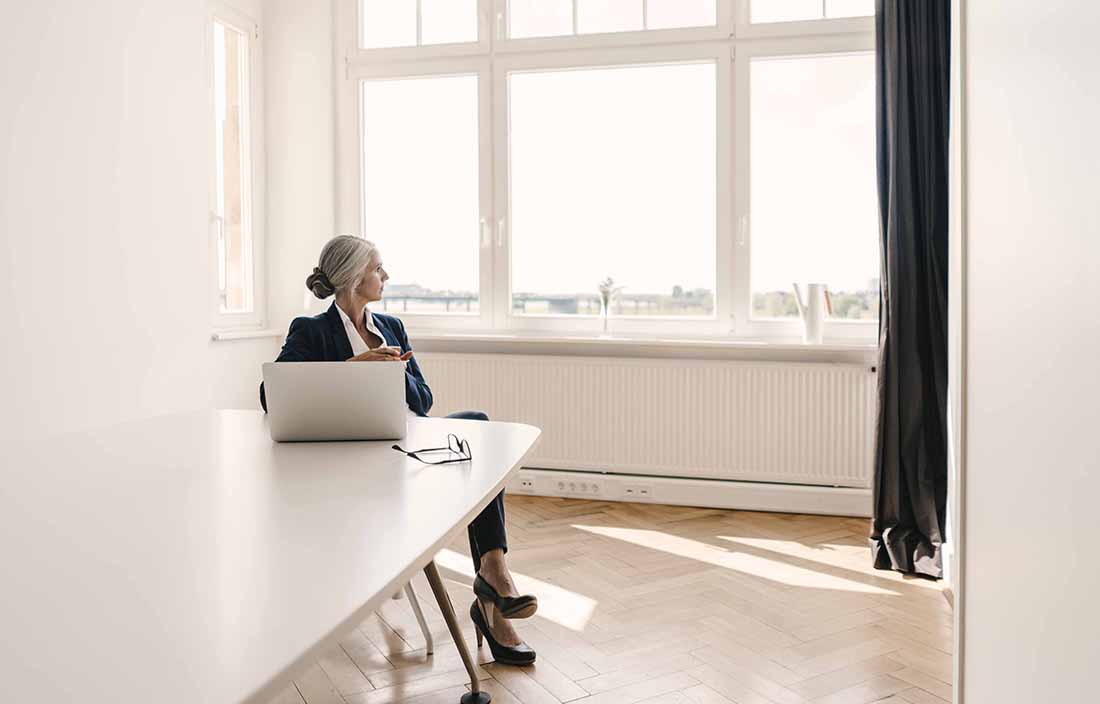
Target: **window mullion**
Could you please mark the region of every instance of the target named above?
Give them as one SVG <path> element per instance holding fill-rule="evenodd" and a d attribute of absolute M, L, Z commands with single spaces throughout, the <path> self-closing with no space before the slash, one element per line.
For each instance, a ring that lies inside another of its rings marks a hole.
<path fill-rule="evenodd" d="M 491 209 L 489 223 L 489 251 L 492 264 L 491 291 L 492 309 L 490 313 L 491 326 L 497 330 L 508 327 L 510 299 L 510 264 L 504 247 L 498 241 L 498 222 L 507 215 L 508 192 L 508 145 L 507 123 L 508 90 L 507 72 L 495 59 L 490 59 L 490 146 L 488 155 L 491 161 Z"/>
<path fill-rule="evenodd" d="M 499 276 L 500 266 L 495 253 L 493 226 L 495 216 L 494 109 L 494 71 L 491 58 L 486 59 L 479 73 L 479 113 L 478 130 L 479 160 L 479 205 L 480 215 L 478 241 L 481 272 L 479 277 L 480 327 L 494 327 L 499 294 L 494 283 Z"/>
<path fill-rule="evenodd" d="M 732 188 L 728 192 L 732 198 L 733 206 L 731 261 L 727 260 L 727 265 L 732 265 L 732 288 L 730 292 L 732 332 L 738 336 L 747 336 L 751 310 L 750 269 L 751 229 L 749 225 L 750 164 L 749 141 L 749 87 L 748 56 L 737 57 L 737 40 L 731 41 L 731 69 L 729 82 L 726 87 L 729 92 L 732 110 L 727 134 L 731 137 Z"/>
<path fill-rule="evenodd" d="M 416 46 L 421 47 L 423 43 L 422 35 L 423 31 L 422 0 L 416 0 Z"/>

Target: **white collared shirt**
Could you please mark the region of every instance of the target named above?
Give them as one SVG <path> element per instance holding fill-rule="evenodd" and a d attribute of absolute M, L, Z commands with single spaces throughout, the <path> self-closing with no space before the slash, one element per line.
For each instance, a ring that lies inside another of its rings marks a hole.
<path fill-rule="evenodd" d="M 362 313 L 364 323 L 367 330 L 381 340 L 381 344 L 373 348 L 369 347 L 346 312 L 337 304 L 336 307 L 341 317 L 354 357 L 372 349 L 377 349 L 382 346 L 386 345 L 386 340 L 375 324 L 373 316 L 365 306 Z M 406 409 L 409 417 L 418 417 L 411 409 Z"/>

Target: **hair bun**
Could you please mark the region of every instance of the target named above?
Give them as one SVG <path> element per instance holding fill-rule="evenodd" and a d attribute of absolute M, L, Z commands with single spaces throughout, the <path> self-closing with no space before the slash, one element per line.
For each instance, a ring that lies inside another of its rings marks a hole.
<path fill-rule="evenodd" d="M 335 291 L 335 288 L 325 273 L 318 267 L 314 267 L 313 272 L 305 281 L 306 287 L 319 299 L 323 299 L 333 295 Z"/>

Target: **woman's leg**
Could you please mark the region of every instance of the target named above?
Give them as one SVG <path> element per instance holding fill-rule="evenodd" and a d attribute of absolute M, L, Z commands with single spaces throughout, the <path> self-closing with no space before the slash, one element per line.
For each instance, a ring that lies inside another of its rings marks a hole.
<path fill-rule="evenodd" d="M 488 566 L 493 566 L 497 563 L 503 564 L 503 555 L 507 550 L 504 504 L 504 492 L 502 491 L 479 514 L 468 526 L 468 536 L 475 574 L 482 570 L 482 557 L 488 553 L 496 552 L 500 559 L 490 558 Z M 450 414 L 446 418 L 489 421 L 487 414 L 479 411 L 465 411 Z M 489 582 L 496 588 L 500 589 L 495 580 Z M 487 580 L 489 575 L 483 575 Z"/>
<path fill-rule="evenodd" d="M 475 573 L 481 572 L 484 567 L 489 567 L 496 562 L 503 563 L 503 555 L 508 551 L 506 533 L 504 503 L 504 491 L 502 490 L 479 514 L 468 526 L 468 535 Z"/>
<path fill-rule="evenodd" d="M 504 493 L 502 490 L 468 526 L 469 543 L 475 571 L 503 596 L 519 596 L 504 559 L 507 549 L 504 503 Z M 509 646 L 516 646 L 522 642 L 510 622 L 503 618 L 491 618 L 491 629 L 499 642 Z M 479 411 L 465 411 L 448 415 L 447 418 L 488 421 L 488 415 Z M 496 609 L 489 603 L 482 603 L 483 610 Z"/>

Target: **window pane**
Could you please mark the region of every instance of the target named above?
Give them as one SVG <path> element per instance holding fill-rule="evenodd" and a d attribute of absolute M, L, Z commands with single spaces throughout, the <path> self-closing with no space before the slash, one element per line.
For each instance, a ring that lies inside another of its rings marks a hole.
<path fill-rule="evenodd" d="M 248 54 L 247 37 L 242 33 L 219 22 L 214 22 L 215 147 L 216 151 L 216 197 L 218 280 L 221 313 L 250 312 L 253 308 L 251 273 L 250 170 L 248 163 L 246 110 Z"/>
<path fill-rule="evenodd" d="M 510 75 L 510 147 L 513 313 L 599 314 L 599 283 L 610 276 L 623 290 L 610 309 L 613 315 L 709 315 L 714 313 L 716 218 L 716 66 L 708 63 L 522 73 Z"/>
<path fill-rule="evenodd" d="M 823 19 L 823 0 L 751 0 L 751 22 L 756 23 Z"/>
<path fill-rule="evenodd" d="M 660 29 L 686 27 L 708 26 L 717 24 L 715 0 L 648 0 L 647 17 L 647 29 Z"/>
<path fill-rule="evenodd" d="M 380 48 L 410 46 L 415 46 L 417 42 L 417 18 L 416 0 L 361 0 L 362 36 L 362 47 L 367 48 Z"/>
<path fill-rule="evenodd" d="M 421 43 L 425 45 L 450 43 L 473 42 L 478 41 L 477 10 L 477 0 L 421 0 Z"/>
<path fill-rule="evenodd" d="M 517 38 L 569 35 L 573 33 L 573 13 L 571 0 L 509 0 L 508 8 L 509 16 L 509 38 Z"/>
<path fill-rule="evenodd" d="M 871 16 L 875 15 L 874 0 L 751 0 L 751 21 L 755 23 L 762 22 L 772 22 L 829 19 L 849 17 Z"/>
<path fill-rule="evenodd" d="M 643 17 L 642 0 L 577 0 L 577 30 L 578 34 L 614 32 L 638 30 L 643 30 Z"/>
<path fill-rule="evenodd" d="M 396 312 L 477 312 L 479 305 L 479 204 L 478 81 L 477 76 L 449 76 L 441 77 L 369 81 L 363 83 L 363 179 L 364 235 L 378 245 L 390 277 L 380 309 Z"/>
<path fill-rule="evenodd" d="M 829 18 L 834 18 L 868 16 L 873 16 L 875 12 L 874 0 L 826 0 L 826 16 Z"/>
<path fill-rule="evenodd" d="M 751 277 L 754 317 L 797 317 L 791 283 L 826 283 L 833 297 L 835 317 L 877 318 L 879 265 L 874 116 L 874 62 L 872 54 L 752 59 L 750 71 L 750 171 Z"/>

